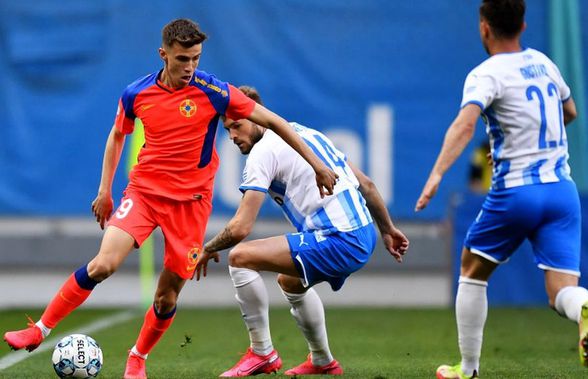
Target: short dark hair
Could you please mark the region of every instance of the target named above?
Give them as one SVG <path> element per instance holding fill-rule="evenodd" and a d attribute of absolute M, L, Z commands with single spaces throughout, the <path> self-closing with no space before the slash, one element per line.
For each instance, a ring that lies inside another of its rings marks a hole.
<path fill-rule="evenodd" d="M 512 38 L 518 35 L 522 30 L 524 23 L 525 8 L 526 8 L 524 0 L 483 0 L 480 9 L 480 17 L 488 22 L 497 38 Z"/>
<path fill-rule="evenodd" d="M 257 103 L 263 106 L 263 102 L 259 93 L 256 88 L 255 88 L 251 86 L 243 85 L 238 87 L 239 90 L 245 95 Z M 224 123 L 226 120 L 226 116 L 222 114 L 221 118 Z"/>
<path fill-rule="evenodd" d="M 262 99 L 261 98 L 256 88 L 250 86 L 244 85 L 243 85 L 238 88 L 245 94 L 245 95 L 253 100 L 257 103 L 261 105 L 263 105 Z"/>
<path fill-rule="evenodd" d="M 172 46 L 174 42 L 178 42 L 182 47 L 188 48 L 201 43 L 206 40 L 207 36 L 200 29 L 197 23 L 189 19 L 174 19 L 162 28 L 162 44 L 168 47 Z"/>

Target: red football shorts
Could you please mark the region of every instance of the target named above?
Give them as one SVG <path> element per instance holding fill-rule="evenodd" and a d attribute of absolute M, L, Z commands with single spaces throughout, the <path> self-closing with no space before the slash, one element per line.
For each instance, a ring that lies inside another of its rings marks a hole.
<path fill-rule="evenodd" d="M 144 194 L 134 191 L 126 191 L 119 207 L 109 220 L 108 225 L 115 226 L 130 234 L 135 240 L 135 245 L 139 247 L 158 225 L 164 234 L 164 267 L 185 279 L 189 279 L 193 277 L 198 254 L 201 250 L 203 245 L 206 227 L 212 208 L 212 204 L 209 200 L 203 199 L 188 201 L 179 201 L 157 196 Z"/>

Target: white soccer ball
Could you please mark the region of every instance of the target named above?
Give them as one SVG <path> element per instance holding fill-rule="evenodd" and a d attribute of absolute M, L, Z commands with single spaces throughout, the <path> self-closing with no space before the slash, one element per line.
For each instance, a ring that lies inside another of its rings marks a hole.
<path fill-rule="evenodd" d="M 91 337 L 81 334 L 72 334 L 61 339 L 55 347 L 52 357 L 53 366 L 58 376 L 64 378 L 92 378 L 97 376 L 101 369 L 103 364 L 103 357 L 101 349 L 96 341 Z"/>

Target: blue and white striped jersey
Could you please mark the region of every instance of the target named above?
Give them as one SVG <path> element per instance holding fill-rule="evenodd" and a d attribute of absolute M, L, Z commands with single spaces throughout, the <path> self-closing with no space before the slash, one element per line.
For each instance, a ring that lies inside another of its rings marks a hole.
<path fill-rule="evenodd" d="M 285 215 L 298 231 L 317 231 L 325 235 L 338 231 L 347 232 L 372 223 L 372 218 L 366 207 L 366 203 L 358 189 L 359 182 L 346 162 L 346 156 L 334 147 L 331 141 L 322 133 L 292 122 L 291 125 L 320 159 L 339 175 L 339 179 L 334 189 L 334 194 L 321 199 L 316 183 L 314 170 L 300 155 L 271 130 L 266 130 L 262 138 L 253 147 L 247 159 L 243 174 L 243 181 L 239 189 L 243 192 L 250 190 L 266 192 L 281 206 Z"/>
<path fill-rule="evenodd" d="M 497 189 L 540 183 L 556 182 L 570 179 L 569 173 L 567 140 L 563 117 L 562 103 L 570 98 L 570 90 L 556 66 L 547 56 L 536 50 L 528 48 L 520 52 L 493 55 L 471 71 L 465 81 L 461 106 L 473 103 L 481 107 L 487 133 L 489 137 L 494 165 L 492 188 Z"/>

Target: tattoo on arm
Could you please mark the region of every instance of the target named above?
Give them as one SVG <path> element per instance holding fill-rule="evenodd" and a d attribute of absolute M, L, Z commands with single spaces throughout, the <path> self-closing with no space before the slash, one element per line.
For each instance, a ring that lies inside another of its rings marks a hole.
<path fill-rule="evenodd" d="M 241 240 L 236 239 L 233 235 L 229 226 L 226 226 L 223 231 L 219 232 L 214 238 L 205 245 L 205 250 L 211 253 L 214 252 L 230 248 L 236 245 Z"/>

